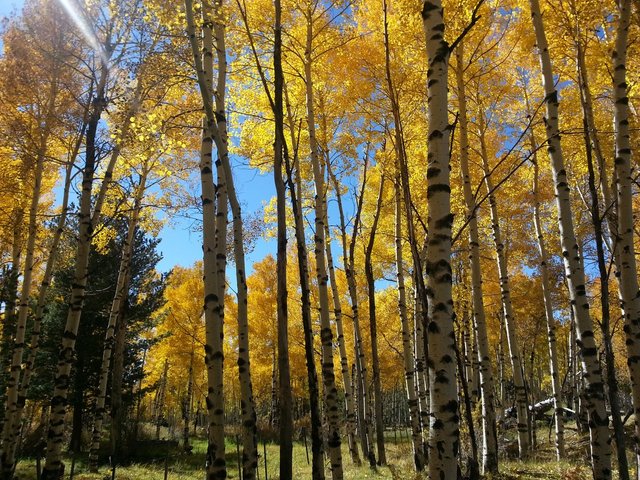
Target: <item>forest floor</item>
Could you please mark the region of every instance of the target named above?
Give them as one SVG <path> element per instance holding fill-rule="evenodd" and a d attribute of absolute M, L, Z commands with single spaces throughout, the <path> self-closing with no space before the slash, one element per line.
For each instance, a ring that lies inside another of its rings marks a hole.
<path fill-rule="evenodd" d="M 579 480 L 591 478 L 588 459 L 588 437 L 580 436 L 572 429 L 566 430 L 567 460 L 556 462 L 554 447 L 546 429 L 539 429 L 537 446 L 530 459 L 524 462 L 501 457 L 500 474 L 484 477 L 488 480 L 537 480 L 541 479 L 558 480 Z M 166 462 L 167 480 L 202 480 L 207 440 L 193 439 L 193 451 L 190 455 L 184 454 L 180 448 L 156 450 L 152 452 L 135 452 L 136 462 L 126 466 L 118 467 L 115 476 L 116 480 L 164 480 Z M 417 475 L 413 470 L 413 458 L 410 440 L 406 434 L 398 436 L 397 432 L 390 432 L 386 443 L 388 465 L 374 471 L 367 466 L 356 467 L 350 460 L 347 446 L 343 444 L 343 458 L 345 466 L 345 480 L 365 479 L 418 480 L 428 477 Z M 260 443 L 259 480 L 278 480 L 278 445 L 273 443 Z M 312 479 L 311 466 L 307 461 L 307 455 L 304 443 L 297 441 L 294 445 L 294 477 L 298 480 Z M 97 475 L 88 473 L 85 456 L 76 461 L 73 479 L 78 480 L 111 480 L 111 469 L 104 464 Z M 22 480 L 36 480 L 36 466 L 35 459 L 27 458 L 19 462 L 15 478 Z M 228 474 L 229 479 L 239 479 L 238 468 L 238 451 L 234 442 L 226 445 Z M 71 458 L 66 458 L 65 480 L 69 478 Z M 331 479 L 327 464 L 326 478 Z M 617 470 L 612 477 L 617 480 Z M 630 455 L 630 465 L 634 464 Z"/>

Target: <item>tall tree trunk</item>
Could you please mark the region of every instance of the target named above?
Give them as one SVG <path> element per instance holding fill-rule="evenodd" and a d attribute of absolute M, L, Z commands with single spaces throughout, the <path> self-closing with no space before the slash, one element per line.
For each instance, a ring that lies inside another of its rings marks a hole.
<path fill-rule="evenodd" d="M 366 169 L 368 165 L 368 155 L 365 159 L 365 170 L 363 174 L 363 183 L 357 205 L 350 242 L 347 244 L 347 228 L 342 200 L 337 179 L 329 169 L 336 194 L 336 198 L 339 213 L 343 261 L 351 305 L 354 335 L 354 342 L 355 378 L 353 382 L 356 400 L 358 432 L 364 457 L 368 459 L 370 465 L 373 469 L 376 465 L 375 456 L 369 442 L 368 427 L 370 420 L 368 414 L 366 384 L 367 371 L 359 319 L 359 305 L 357 293 L 357 284 L 355 274 L 355 250 L 360 222 L 366 183 Z"/>
<path fill-rule="evenodd" d="M 524 378 L 524 368 L 521 354 L 516 335 L 516 326 L 510 292 L 508 268 L 504 245 L 501 233 L 497 203 L 494 193 L 494 187 L 488 162 L 488 154 L 485 141 L 486 129 L 484 119 L 485 112 L 479 108 L 478 115 L 479 122 L 478 129 L 478 134 L 480 141 L 482 162 L 484 173 L 484 181 L 488 196 L 494 244 L 498 269 L 505 328 L 513 375 L 513 379 L 516 397 L 517 426 L 518 434 L 519 458 L 522 460 L 528 457 L 530 448 L 529 433 L 527 393 Z"/>
<path fill-rule="evenodd" d="M 356 438 L 356 420 L 355 405 L 348 358 L 345 344 L 340 295 L 335 275 L 335 269 L 333 261 L 333 255 L 331 250 L 329 225 L 327 220 L 325 224 L 326 248 L 327 259 L 334 306 L 334 315 L 335 319 L 338 345 L 341 362 L 341 371 L 343 379 L 346 411 L 346 425 L 350 455 L 353 463 L 358 466 L 361 466 Z M 328 171 L 331 167 L 327 160 Z"/>
<path fill-rule="evenodd" d="M 149 172 L 148 167 L 144 166 L 139 185 L 136 189 L 133 208 L 127 227 L 127 234 L 122 249 L 122 253 L 116 285 L 115 294 L 111 307 L 104 343 L 95 410 L 95 419 L 92 434 L 92 442 L 89 457 L 89 467 L 92 472 L 98 472 L 98 455 L 102 433 L 102 426 L 105 414 L 105 404 L 108 379 L 113 348 L 117 321 L 121 316 L 128 295 L 132 254 L 134 247 L 134 238 L 142 208 L 142 201 L 146 187 L 147 176 Z"/>
<path fill-rule="evenodd" d="M 477 207 L 472 190 L 469 163 L 468 118 L 467 119 L 465 84 L 464 79 L 464 42 L 460 42 L 456 49 L 457 67 L 456 73 L 459 114 L 460 149 L 460 165 L 466 209 L 466 214 L 469 220 L 469 243 L 470 247 L 469 258 L 471 266 L 471 285 L 473 321 L 477 342 L 480 377 L 480 390 L 482 402 L 482 430 L 483 442 L 482 463 L 483 473 L 496 473 L 498 469 L 497 440 L 496 420 L 495 415 L 494 380 L 487 332 L 482 283 L 482 273 L 480 259 L 480 249 L 477 214 Z"/>
<path fill-rule="evenodd" d="M 372 355 L 373 397 L 378 459 L 378 465 L 386 465 L 386 458 L 384 436 L 383 405 L 380 371 L 380 364 L 378 350 L 376 316 L 375 283 L 372 260 L 372 256 L 377 228 L 381 210 L 383 197 L 384 179 L 383 173 L 381 170 L 380 184 L 374 217 L 369 234 L 369 240 L 366 247 L 365 254 L 365 273 L 367 281 L 369 309 L 371 343 Z"/>
<path fill-rule="evenodd" d="M 108 59 L 103 60 L 95 97 L 92 102 L 92 110 L 87 129 L 86 142 L 85 164 L 83 169 L 80 202 L 78 240 L 73 284 L 66 323 L 64 328 L 55 378 L 47 438 L 46 462 L 42 474 L 42 480 L 58 480 L 64 473 L 64 465 L 61 458 L 70 375 L 75 355 L 75 344 L 86 291 L 90 246 L 95 225 L 93 219 L 98 219 L 101 211 L 94 209 L 92 220 L 91 200 L 97 151 L 96 143 L 97 131 L 101 115 L 106 105 L 105 92 L 108 73 Z"/>
<path fill-rule="evenodd" d="M 220 19 L 222 14 L 222 4 L 220 0 L 216 5 L 214 28 L 216 43 L 218 74 L 218 82 L 216 90 L 216 118 L 222 144 L 218 146 L 218 156 L 222 169 L 222 174 L 225 178 L 226 192 L 231 209 L 233 226 L 234 260 L 236 273 L 236 281 L 238 336 L 238 357 L 237 361 L 241 399 L 242 433 L 243 454 L 242 459 L 242 479 L 251 480 L 255 478 L 258 464 L 256 415 L 250 371 L 249 332 L 248 324 L 246 270 L 242 213 L 236 191 L 228 154 L 225 98 L 227 66 L 224 23 Z M 219 241 L 226 236 L 226 209 L 220 208 L 227 202 L 225 198 L 218 202 L 218 219 L 224 218 L 224 228 L 219 234 Z M 220 275 L 220 283 L 225 285 L 225 275 L 224 270 Z M 220 180 L 218 186 L 220 192 Z"/>
<path fill-rule="evenodd" d="M 283 158 L 285 145 L 284 132 L 284 115 L 283 100 L 284 78 L 282 67 L 282 32 L 281 17 L 282 13 L 280 0 L 274 0 L 275 12 L 274 41 L 274 73 L 275 77 L 274 90 L 275 101 L 274 105 L 275 127 L 274 160 L 274 179 L 276 191 L 277 213 L 277 321 L 279 390 L 279 416 L 280 466 L 279 470 L 280 478 L 292 478 L 293 425 L 291 384 L 290 375 L 288 335 L 287 270 L 286 191 L 283 176 Z M 317 453 L 314 449 L 314 474 L 317 468 L 316 461 Z M 312 383 L 310 382 L 310 394 L 317 396 L 317 392 L 311 391 Z M 313 370 L 315 374 L 315 365 L 312 357 Z M 318 448 L 316 439 L 314 447 Z"/>
<path fill-rule="evenodd" d="M 530 0 L 532 17 L 540 59 L 545 95 L 548 151 L 552 166 L 564 263 L 572 306 L 576 321 L 577 342 L 582 358 L 583 377 L 585 382 L 585 399 L 590 418 L 589 423 L 593 474 L 596 480 L 611 478 L 611 457 L 608 418 L 605 407 L 602 374 L 597 357 L 597 350 L 586 292 L 584 268 L 574 231 L 569 188 L 560 141 L 558 115 L 558 94 L 555 87 L 551 62 L 538 0 Z"/>
<path fill-rule="evenodd" d="M 124 448 L 123 441 L 124 419 L 125 411 L 123 407 L 123 389 L 124 357 L 126 342 L 126 318 L 125 314 L 126 304 L 119 310 L 119 317 L 116 321 L 116 328 L 113 352 L 113 363 L 111 375 L 110 414 L 111 419 L 110 424 L 110 452 L 112 464 L 122 464 Z M 130 283 L 128 278 L 125 283 Z"/>
<path fill-rule="evenodd" d="M 47 146 L 51 131 L 54 112 L 58 89 L 57 80 L 55 76 L 49 90 L 49 97 L 45 113 L 44 123 L 36 158 L 33 176 L 33 185 L 29 216 L 25 254 L 24 270 L 16 323 L 11 362 L 7 384 L 4 418 L 2 433 L 2 454 L 0 458 L 3 478 L 11 480 L 15 466 L 15 453 L 20 422 L 17 418 L 20 379 L 25 343 L 25 334 L 28 315 L 34 265 L 34 257 L 38 227 L 37 216 L 40 199 L 45 159 L 48 150 Z"/>
<path fill-rule="evenodd" d="M 540 216 L 540 204 L 538 184 L 538 161 L 536 152 L 538 147 L 532 132 L 530 136 L 534 167 L 533 193 L 534 201 L 534 222 L 540 259 L 540 270 L 546 322 L 549 354 L 549 363 L 554 403 L 555 435 L 556 456 L 559 461 L 564 457 L 564 427 L 562 403 L 562 393 L 559 375 L 559 369 L 555 330 L 555 321 L 553 315 L 553 305 L 551 295 L 551 288 L 547 266 L 548 256 L 546 249 Z"/>
<path fill-rule="evenodd" d="M 330 317 L 328 287 L 328 277 L 326 269 L 325 246 L 325 185 L 322 164 L 322 156 L 319 151 L 315 131 L 314 94 L 313 90 L 312 63 L 313 18 L 311 8 L 307 12 L 307 27 L 304 69 L 305 73 L 307 121 L 312 165 L 315 188 L 315 232 L 314 236 L 315 244 L 316 273 L 319 296 L 322 352 L 322 370 L 325 406 L 328 423 L 327 440 L 328 450 L 331 463 L 332 479 L 339 480 L 343 478 L 341 447 L 340 420 L 335 379 L 333 357 L 333 336 L 330 323 Z"/>
<path fill-rule="evenodd" d="M 66 168 L 61 206 L 57 224 L 50 246 L 44 273 L 41 281 L 34 315 L 28 356 L 22 367 L 23 372 L 17 399 L 17 407 L 13 419 L 13 428 L 16 441 L 8 443 L 8 447 L 5 449 L 7 461 L 14 455 L 18 444 L 22 418 L 26 401 L 26 394 L 29 388 L 31 379 L 40 345 L 40 336 L 42 321 L 47 311 L 47 295 L 57 258 L 61 239 L 66 223 L 69 206 L 69 196 L 72 177 L 73 166 L 78 155 L 86 128 L 86 117 Z"/>
<path fill-rule="evenodd" d="M 312 325 L 310 288 L 308 260 L 302 208 L 302 180 L 299 165 L 299 160 L 297 146 L 294 150 L 293 167 L 290 162 L 286 142 L 282 142 L 287 173 L 287 179 L 294 218 L 295 236 L 301 295 L 301 312 L 304 336 L 305 359 L 307 370 L 307 379 L 309 386 L 309 402 L 311 422 L 312 458 L 312 473 L 314 479 L 324 479 L 324 452 L 321 428 L 322 424 L 319 397 L 318 381 L 315 360 L 315 351 Z M 287 111 L 291 126 L 293 124 L 290 106 L 287 100 Z M 291 129 L 292 145 L 296 145 L 294 131 Z"/>
<path fill-rule="evenodd" d="M 608 394 L 617 452 L 619 477 L 623 480 L 629 480 L 629 471 L 626 451 L 624 426 L 621 419 L 620 412 L 619 391 L 617 382 L 615 361 L 610 324 L 611 322 L 609 292 L 609 273 L 606 262 L 602 226 L 602 218 L 600 214 L 590 139 L 588 133 L 588 124 L 585 116 L 583 120 L 585 147 L 588 171 L 588 182 L 591 199 L 591 219 L 593 223 L 598 267 L 600 278 L 601 317 L 600 325 L 606 365 L 606 380 L 608 388 Z"/>
<path fill-rule="evenodd" d="M 163 414 L 165 397 L 169 364 L 167 359 L 165 359 L 162 376 L 160 380 L 160 384 L 158 390 L 154 407 L 155 412 L 156 429 L 155 436 L 156 440 L 160 440 L 160 429 L 163 418 Z"/>
<path fill-rule="evenodd" d="M 222 6 L 218 1 L 213 7 L 209 0 L 204 1 L 202 7 L 202 46 L 196 33 L 193 4 L 193 0 L 185 0 L 187 31 L 205 113 L 200 164 L 203 214 L 203 255 L 204 309 L 206 329 L 205 361 L 207 372 L 208 391 L 207 396 L 208 423 L 207 479 L 226 478 L 226 465 L 224 440 L 223 351 L 224 296 L 225 288 L 227 200 L 224 169 L 221 161 L 227 154 L 226 123 L 224 112 L 224 101 L 226 74 L 226 60 L 219 66 L 215 105 L 213 101 L 213 49 L 225 48 L 223 38 L 214 39 L 213 30 Z M 213 142 L 217 149 L 216 169 L 218 176 L 217 189 L 213 181 Z M 227 52 L 218 52 L 224 56 Z"/>
<path fill-rule="evenodd" d="M 629 128 L 629 111 L 628 86 L 626 82 L 626 66 L 628 35 L 632 5 L 630 0 L 619 0 L 619 20 L 613 57 L 615 108 L 614 122 L 616 155 L 615 162 L 615 175 L 617 179 L 617 211 L 618 223 L 617 228 L 618 260 L 617 264 L 620 287 L 621 305 L 624 315 L 628 364 L 631 376 L 635 423 L 634 444 L 637 465 L 640 465 L 640 292 L 638 284 L 634 242 L 634 221 L 632 191 L 633 179 L 633 171 L 631 165 L 631 148 Z M 638 478 L 640 478 L 640 468 L 638 468 Z"/>
<path fill-rule="evenodd" d="M 403 351 L 403 361 L 405 373 L 405 383 L 412 433 L 412 443 L 415 469 L 419 472 L 424 470 L 426 464 L 424 456 L 424 450 L 422 442 L 422 434 L 417 392 L 415 386 L 415 376 L 412 345 L 411 344 L 411 331 L 407 314 L 406 291 L 404 277 L 404 264 L 402 252 L 402 201 L 400 189 L 400 175 L 396 173 L 395 184 L 395 249 L 396 271 L 398 295 L 398 308 L 401 324 Z"/>
<path fill-rule="evenodd" d="M 450 180 L 449 137 L 451 128 L 448 121 L 448 81 L 447 77 L 450 48 L 444 37 L 445 26 L 441 0 L 424 0 L 422 14 L 426 42 L 428 69 L 427 79 L 428 155 L 427 182 L 428 226 L 429 237 L 426 260 L 427 290 L 429 296 L 428 353 L 432 415 L 429 443 L 429 477 L 443 480 L 456 479 L 458 475 L 459 425 L 453 321 L 451 253 L 451 231 L 453 218 L 450 201 Z"/>
<path fill-rule="evenodd" d="M 193 394 L 194 374 L 193 370 L 194 356 L 194 350 L 192 346 L 188 371 L 187 390 L 184 400 L 183 409 L 183 419 L 184 423 L 183 432 L 183 450 L 187 453 L 191 453 L 192 447 L 190 444 L 189 431 L 190 433 L 190 420 L 192 409 Z"/>

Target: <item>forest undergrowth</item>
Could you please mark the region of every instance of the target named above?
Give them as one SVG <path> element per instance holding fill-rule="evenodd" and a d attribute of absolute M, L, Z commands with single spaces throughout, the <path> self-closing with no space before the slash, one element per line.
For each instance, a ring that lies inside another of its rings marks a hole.
<path fill-rule="evenodd" d="M 517 454 L 517 448 L 509 454 L 509 445 L 516 441 L 514 431 L 508 430 L 500 433 L 506 448 L 501 451 L 500 473 L 481 477 L 487 480 L 531 480 L 538 479 L 561 480 L 579 480 L 591 478 L 588 453 L 589 442 L 588 434 L 578 434 L 574 424 L 568 424 L 566 434 L 566 460 L 556 461 L 552 430 L 540 423 L 536 431 L 537 441 L 529 459 L 523 462 L 511 457 Z M 168 448 L 160 444 L 147 449 L 142 442 L 140 450 L 132 453 L 132 463 L 116 468 L 115 480 L 141 480 L 164 479 L 166 461 L 167 480 L 201 480 L 207 445 L 206 438 L 198 437 L 192 440 L 193 451 L 188 454 L 171 442 L 167 442 Z M 388 430 L 387 435 L 387 466 L 378 466 L 375 471 L 367 465 L 357 466 L 345 461 L 345 479 L 362 479 L 419 480 L 427 478 L 426 474 L 416 474 L 413 467 L 409 430 Z M 277 444 L 260 442 L 259 479 L 278 480 L 279 465 Z M 304 441 L 296 441 L 293 450 L 293 472 L 296 479 L 312 479 L 310 444 L 308 456 Z M 113 471 L 108 464 L 102 465 L 98 473 L 89 473 L 86 455 L 76 458 L 73 479 L 78 480 L 107 480 L 112 478 Z M 226 446 L 228 479 L 239 479 L 237 444 L 229 440 Z M 37 480 L 35 458 L 25 458 L 17 465 L 16 478 L 20 480 Z M 68 454 L 64 461 L 69 467 L 74 461 Z M 633 465 L 633 455 L 629 449 L 628 456 L 630 465 Z M 343 455 L 348 456 L 348 446 L 343 443 Z M 618 479 L 617 471 L 614 466 L 613 479 Z M 328 462 L 325 474 L 331 475 Z M 267 460 L 265 477 L 265 450 Z M 628 442 L 632 430 L 628 430 Z M 69 471 L 64 478 L 70 478 Z"/>

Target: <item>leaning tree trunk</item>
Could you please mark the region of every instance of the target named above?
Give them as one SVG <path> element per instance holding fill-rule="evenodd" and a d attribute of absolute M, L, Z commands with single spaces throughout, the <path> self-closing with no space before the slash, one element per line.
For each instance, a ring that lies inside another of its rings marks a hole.
<path fill-rule="evenodd" d="M 564 456 L 564 424 L 563 419 L 562 396 L 559 374 L 555 330 L 555 321 L 553 315 L 553 307 L 547 262 L 549 257 L 546 249 L 540 216 L 540 204 L 538 184 L 538 161 L 536 152 L 538 147 L 532 132 L 530 136 L 533 155 L 534 173 L 533 185 L 534 209 L 534 222 L 540 258 L 540 270 L 546 321 L 549 353 L 549 363 L 554 404 L 555 435 L 556 456 L 559 462 Z"/>
<path fill-rule="evenodd" d="M 106 395 L 117 320 L 121 317 L 128 293 L 132 255 L 134 244 L 134 238 L 142 208 L 142 201 L 146 187 L 148 168 L 145 166 L 138 186 L 136 190 L 133 208 L 127 227 L 127 234 L 122 249 L 122 254 L 116 284 L 115 295 L 111 307 L 104 343 L 95 411 L 95 419 L 92 434 L 92 442 L 89 457 L 89 467 L 92 472 L 98 472 L 98 456 L 102 433 L 102 425 L 104 420 Z"/>
<path fill-rule="evenodd" d="M 421 422 L 415 380 L 413 352 L 411 341 L 411 331 L 407 314 L 406 291 L 404 277 L 404 265 L 402 251 L 402 203 L 400 183 L 400 175 L 396 173 L 395 184 L 395 252 L 397 285 L 398 295 L 398 310 L 401 323 L 402 341 L 403 346 L 402 353 L 404 368 L 406 390 L 412 434 L 412 441 L 415 471 L 423 471 L 426 465 L 422 440 Z"/>
<path fill-rule="evenodd" d="M 444 21 L 441 0 L 427 0 L 423 2 L 422 17 L 426 40 L 428 67 L 427 81 L 428 153 L 427 183 L 428 225 L 429 236 L 426 261 L 427 291 L 429 296 L 428 353 L 432 415 L 429 443 L 429 477 L 442 480 L 456 479 L 458 475 L 457 461 L 459 446 L 459 430 L 458 401 L 456 383 L 455 340 L 453 325 L 451 250 L 451 231 L 453 218 L 450 200 L 450 180 L 449 137 L 451 128 L 448 121 L 448 81 L 447 76 L 450 48 L 444 37 Z"/>
<path fill-rule="evenodd" d="M 386 458 L 384 436 L 384 430 L 381 380 L 380 375 L 380 364 L 378 351 L 376 313 L 375 286 L 375 279 L 373 271 L 372 256 L 376 233 L 381 210 L 383 197 L 384 179 L 383 173 L 381 170 L 380 184 L 373 222 L 370 230 L 368 243 L 365 252 L 365 273 L 367 282 L 369 309 L 372 362 L 373 398 L 378 460 L 378 465 L 386 465 Z"/>
<path fill-rule="evenodd" d="M 483 294 L 477 212 L 477 207 L 472 190 L 469 163 L 468 123 L 466 105 L 466 96 L 463 70 L 464 42 L 460 42 L 456 49 L 457 63 L 457 91 L 459 106 L 460 158 L 460 166 L 463 183 L 463 189 L 466 208 L 466 213 L 469 223 L 469 241 L 470 249 L 469 258 L 471 266 L 471 288 L 473 316 L 477 342 L 480 376 L 480 390 L 482 402 L 482 431 L 483 441 L 482 464 L 484 473 L 496 473 L 498 469 L 497 436 L 495 413 L 494 382 L 487 331 Z"/>
<path fill-rule="evenodd" d="M 486 129 L 484 119 L 484 111 L 479 108 L 478 115 L 479 122 L 478 133 L 480 139 L 481 157 L 484 173 L 484 181 L 487 191 L 498 270 L 502 304 L 504 315 L 504 321 L 511 362 L 516 399 L 517 424 L 519 453 L 519 458 L 522 460 L 528 457 L 530 447 L 529 436 L 528 408 L 527 395 L 524 377 L 524 368 L 516 334 L 516 326 L 510 292 L 507 262 L 501 232 L 497 205 L 491 173 L 488 162 L 488 154 L 485 139 Z"/>
<path fill-rule="evenodd" d="M 316 274 L 319 297 L 322 352 L 322 370 L 325 406 L 328 423 L 327 442 L 331 464 L 332 478 L 338 480 L 343 479 L 343 472 L 341 450 L 340 419 L 334 370 L 333 355 L 333 336 L 330 323 L 330 313 L 328 289 L 328 277 L 326 269 L 325 246 L 325 229 L 324 224 L 326 215 L 324 205 L 325 185 L 323 171 L 321 164 L 322 159 L 319 150 L 315 134 L 315 122 L 311 51 L 313 35 L 312 27 L 313 23 L 312 12 L 308 9 L 306 45 L 304 68 L 305 73 L 307 120 L 312 165 L 315 188 L 315 232 L 314 236 L 315 244 Z"/>
<path fill-rule="evenodd" d="M 561 147 L 558 117 L 558 93 L 555 86 L 550 56 L 538 0 L 530 0 L 532 17 L 540 59 L 545 95 L 548 151 L 552 167 L 564 264 L 572 307 L 575 317 L 577 340 L 582 359 L 583 376 L 585 383 L 584 397 L 589 415 L 589 422 L 593 475 L 596 480 L 611 478 L 611 462 L 610 439 L 604 396 L 602 374 L 597 355 L 598 350 L 595 340 L 586 292 L 584 268 L 574 230 L 569 187 Z"/>
<path fill-rule="evenodd" d="M 75 344 L 86 291 L 90 248 L 95 225 L 92 219 L 98 219 L 100 215 L 97 203 L 92 218 L 91 201 L 97 152 L 96 140 L 99 121 L 106 104 L 105 93 L 108 71 L 107 58 L 103 62 L 90 118 L 88 122 L 86 141 L 85 165 L 82 171 L 82 184 L 80 200 L 78 240 L 73 284 L 66 323 L 64 328 L 55 378 L 47 438 L 46 462 L 42 474 L 42 480 L 58 480 L 64 473 L 64 465 L 61 459 L 70 376 L 75 354 Z"/>
<path fill-rule="evenodd" d="M 617 231 L 618 257 L 617 265 L 620 282 L 621 305 L 624 315 L 628 364 L 631 376 L 635 423 L 634 446 L 637 464 L 640 465 L 640 293 L 638 282 L 634 240 L 634 222 L 632 188 L 634 175 L 631 165 L 631 148 L 629 128 L 629 110 L 626 77 L 626 66 L 628 35 L 632 5 L 630 0 L 619 0 L 620 15 L 613 58 L 615 107 L 614 121 L 616 154 L 615 163 L 615 173 L 617 180 L 617 207 L 618 220 Z M 640 468 L 638 468 L 638 478 L 640 478 Z"/>

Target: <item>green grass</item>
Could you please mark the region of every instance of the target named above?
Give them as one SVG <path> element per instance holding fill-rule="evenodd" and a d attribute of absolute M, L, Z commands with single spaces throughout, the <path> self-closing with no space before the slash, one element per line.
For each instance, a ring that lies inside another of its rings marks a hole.
<path fill-rule="evenodd" d="M 548 430 L 538 429 L 538 447 L 526 462 L 501 458 L 499 475 L 485 477 L 489 480 L 535 480 L 539 479 L 560 480 L 579 480 L 591 478 L 587 455 L 588 441 L 586 437 L 580 437 L 572 430 L 566 431 L 567 459 L 561 462 L 556 462 L 553 444 L 549 442 Z M 375 472 L 365 465 L 356 468 L 351 461 L 347 447 L 343 442 L 343 458 L 345 469 L 345 480 L 366 479 L 418 480 L 427 478 L 426 474 L 421 476 L 413 472 L 413 458 L 411 445 L 405 433 L 402 438 L 392 433 L 387 436 L 387 456 L 388 466 L 379 467 Z M 182 452 L 180 448 L 171 450 L 168 457 L 168 480 L 202 480 L 207 442 L 203 439 L 193 439 L 193 452 L 190 456 Z M 166 449 L 159 449 L 155 451 L 135 452 L 142 454 L 144 459 L 130 465 L 117 468 L 116 475 L 117 480 L 163 480 Z M 311 466 L 308 462 L 304 444 L 296 441 L 293 452 L 294 476 L 296 480 L 311 479 Z M 111 477 L 108 465 L 103 465 L 98 474 L 89 474 L 85 456 L 76 461 L 74 480 L 103 480 Z M 272 443 L 266 443 L 267 474 L 269 479 L 277 480 L 279 467 L 279 446 Z M 228 479 L 239 479 L 237 466 L 238 458 L 235 443 L 228 441 L 226 446 Z M 35 459 L 24 459 L 17 465 L 17 477 L 21 480 L 35 480 Z M 265 466 L 264 445 L 260 443 L 259 479 L 265 480 Z M 65 478 L 69 478 L 71 458 L 65 458 L 66 470 Z M 327 463 L 327 479 L 331 478 Z M 615 466 L 615 454 L 613 460 Z"/>

